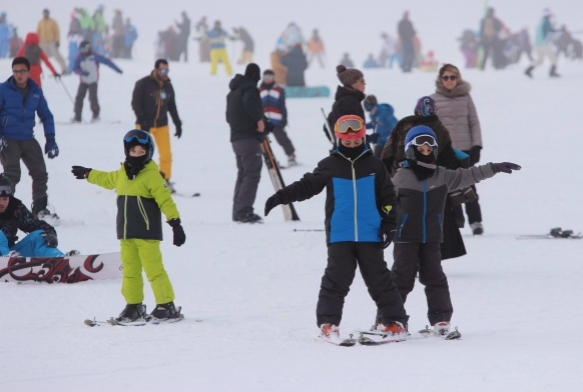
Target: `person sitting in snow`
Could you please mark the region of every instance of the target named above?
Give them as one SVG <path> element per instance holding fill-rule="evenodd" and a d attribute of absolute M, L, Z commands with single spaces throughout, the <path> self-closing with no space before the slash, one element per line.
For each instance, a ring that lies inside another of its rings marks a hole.
<path fill-rule="evenodd" d="M 0 253 L 2 256 L 15 257 L 61 257 L 66 255 L 57 248 L 58 244 L 57 234 L 54 227 L 33 215 L 20 200 L 14 197 L 12 183 L 4 174 L 0 174 Z M 19 242 L 17 235 L 18 229 L 29 234 Z M 79 254 L 75 249 L 66 254 L 67 256 Z"/>
<path fill-rule="evenodd" d="M 389 175 L 381 160 L 375 157 L 364 140 L 366 131 L 363 118 L 355 115 L 344 115 L 335 122 L 334 131 L 338 144 L 329 157 L 323 159 L 312 173 L 306 173 L 303 178 L 278 191 L 265 202 L 265 216 L 277 205 L 309 199 L 327 188 L 326 217 L 326 226 L 328 257 L 328 264 L 322 279 L 316 313 L 318 326 L 321 330 L 321 336 L 334 342 L 339 339 L 339 326 L 342 316 L 344 302 L 354 278 L 357 264 L 378 310 L 375 329 L 400 339 L 406 339 L 408 317 L 383 255 L 384 249 L 390 245 L 395 234 L 396 200 L 394 188 Z"/>

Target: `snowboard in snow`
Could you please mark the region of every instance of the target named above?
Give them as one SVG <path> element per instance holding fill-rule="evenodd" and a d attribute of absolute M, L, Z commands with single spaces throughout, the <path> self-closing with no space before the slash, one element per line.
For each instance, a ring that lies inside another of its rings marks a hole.
<path fill-rule="evenodd" d="M 271 148 L 269 137 L 266 135 L 261 145 L 262 153 L 273 185 L 276 192 L 285 187 L 285 184 L 279 168 L 279 164 L 276 159 Z M 282 205 L 285 220 L 287 221 L 291 220 L 296 221 L 300 220 L 292 203 L 287 204 L 289 205 Z"/>
<path fill-rule="evenodd" d="M 0 281 L 6 282 L 47 283 L 75 283 L 92 280 L 122 278 L 120 252 L 113 253 L 86 255 L 80 255 L 57 257 L 0 257 Z"/>
<path fill-rule="evenodd" d="M 287 86 L 289 87 L 285 87 L 285 94 L 287 98 L 303 98 L 326 97 L 330 97 L 330 89 L 326 86 L 295 86 L 291 87 Z"/>

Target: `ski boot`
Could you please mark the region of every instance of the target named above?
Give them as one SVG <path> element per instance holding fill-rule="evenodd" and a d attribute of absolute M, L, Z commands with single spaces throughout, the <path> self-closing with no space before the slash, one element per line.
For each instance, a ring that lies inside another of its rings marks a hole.
<path fill-rule="evenodd" d="M 31 206 L 31 210 L 32 214 L 36 216 L 39 220 L 43 220 L 53 226 L 58 226 L 60 222 L 59 216 L 54 212 L 54 208 L 52 206 L 48 206 L 48 197 L 46 196 L 41 198 L 34 201 Z"/>
<path fill-rule="evenodd" d="M 248 213 L 240 216 L 235 219 L 236 222 L 245 223 L 252 223 L 250 224 L 259 223 L 263 223 L 263 222 L 262 218 L 258 215 L 252 212 Z"/>
<path fill-rule="evenodd" d="M 76 250 L 72 250 L 70 251 L 65 253 L 65 256 L 73 256 L 80 255 L 80 251 Z"/>
<path fill-rule="evenodd" d="M 481 222 L 474 222 L 470 224 L 470 226 L 474 235 L 482 235 L 484 231 L 484 230 L 483 226 Z"/>
<path fill-rule="evenodd" d="M 534 70 L 534 66 L 530 66 L 525 70 L 524 74 L 531 78 L 533 77 L 532 72 Z"/>
<path fill-rule="evenodd" d="M 92 123 L 96 123 L 100 121 L 100 117 L 97 115 L 98 116 L 94 115 L 90 121 Z"/>
<path fill-rule="evenodd" d="M 298 165 L 295 154 L 292 154 L 288 156 L 287 168 L 293 167 Z"/>
<path fill-rule="evenodd" d="M 159 321 L 163 321 L 171 319 L 178 319 L 183 318 L 180 312 L 180 306 L 177 310 L 173 302 L 170 302 L 165 304 L 158 304 L 152 312 L 151 311 L 150 317 L 154 320 Z"/>
<path fill-rule="evenodd" d="M 118 317 L 114 319 L 116 321 L 126 323 L 134 322 L 138 320 L 143 318 L 146 313 L 146 306 L 141 303 L 137 304 L 127 304 L 123 311 L 122 311 Z"/>
<path fill-rule="evenodd" d="M 556 66 L 553 65 L 550 70 L 549 76 L 552 77 L 560 77 L 560 76 L 556 71 Z"/>
<path fill-rule="evenodd" d="M 405 340 L 409 334 L 407 328 L 402 323 L 398 322 L 389 322 L 385 324 L 379 323 L 376 328 L 376 332 L 381 332 L 389 336 L 400 338 L 403 340 Z"/>
<path fill-rule="evenodd" d="M 450 332 L 451 328 L 451 324 L 447 321 L 443 321 L 434 324 L 432 328 L 428 326 L 424 329 L 419 331 L 420 334 L 425 335 L 432 335 L 444 338 L 446 340 L 456 340 L 462 338 L 456 326 L 455 330 Z"/>

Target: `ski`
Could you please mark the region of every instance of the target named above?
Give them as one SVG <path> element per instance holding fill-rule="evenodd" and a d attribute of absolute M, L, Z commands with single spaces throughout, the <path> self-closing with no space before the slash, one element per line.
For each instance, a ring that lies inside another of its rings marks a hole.
<path fill-rule="evenodd" d="M 350 337 L 349 338 L 341 340 L 336 340 L 325 337 L 321 335 L 317 337 L 321 340 L 334 345 L 342 347 L 352 347 L 356 345 L 357 341 L 354 339 L 352 334 L 348 336 Z"/>
<path fill-rule="evenodd" d="M 284 188 L 285 184 L 279 168 L 279 164 L 276 159 L 271 148 L 268 136 L 265 136 L 261 145 L 261 149 L 263 154 L 264 160 L 266 165 L 273 185 L 276 192 Z M 291 220 L 296 221 L 300 220 L 298 215 L 292 203 L 286 205 L 282 205 L 285 220 L 287 221 Z"/>
<path fill-rule="evenodd" d="M 365 336 L 366 334 L 360 331 L 360 335 L 358 339 L 358 344 L 365 346 L 375 346 L 393 343 L 401 342 L 407 340 L 407 338 L 399 337 L 393 337 L 389 338 L 385 334 L 381 340 L 375 340 Z M 371 334 L 374 335 L 381 336 L 376 334 Z"/>
<path fill-rule="evenodd" d="M 377 343 L 369 344 L 362 344 L 365 345 L 374 345 L 398 342 L 401 341 L 421 339 L 426 339 L 430 337 L 436 337 L 441 338 L 445 340 L 456 340 L 461 338 L 462 336 L 457 327 L 446 335 L 438 335 L 433 332 L 433 330 L 428 327 L 424 329 L 415 334 L 408 333 L 405 337 L 402 336 L 398 337 L 391 334 L 386 333 L 378 331 L 367 331 L 357 330 L 356 332 L 362 336 L 369 335 L 381 337 L 381 341 L 369 339 Z"/>
<path fill-rule="evenodd" d="M 142 320 L 130 322 L 122 322 L 117 320 L 113 318 L 111 318 L 106 322 L 110 325 L 115 326 L 144 326 L 148 323 L 147 322 L 146 320 Z"/>
<path fill-rule="evenodd" d="M 541 235 L 520 235 L 515 238 L 520 239 L 579 239 L 583 238 L 583 236 L 580 232 L 576 234 L 571 230 L 563 230 L 559 227 L 550 230 L 549 234 Z"/>

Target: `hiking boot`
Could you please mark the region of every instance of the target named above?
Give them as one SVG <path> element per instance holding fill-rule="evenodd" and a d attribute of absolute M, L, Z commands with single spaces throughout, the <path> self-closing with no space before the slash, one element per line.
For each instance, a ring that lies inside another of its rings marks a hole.
<path fill-rule="evenodd" d="M 484 230 L 483 226 L 481 222 L 474 222 L 470 224 L 470 226 L 474 235 L 482 235 L 484 231 Z"/>
<path fill-rule="evenodd" d="M 145 313 L 145 306 L 141 303 L 137 304 L 127 304 L 125 308 L 115 320 L 121 322 L 132 322 L 137 320 L 143 317 Z"/>
<path fill-rule="evenodd" d="M 155 308 L 150 315 L 153 319 L 164 320 L 178 318 L 180 315 L 179 311 L 177 311 L 173 302 L 171 302 L 164 304 L 158 304 Z"/>
<path fill-rule="evenodd" d="M 235 219 L 236 222 L 245 223 L 263 223 L 262 218 L 258 215 L 252 212 L 249 212 L 249 213 L 239 216 Z"/>

